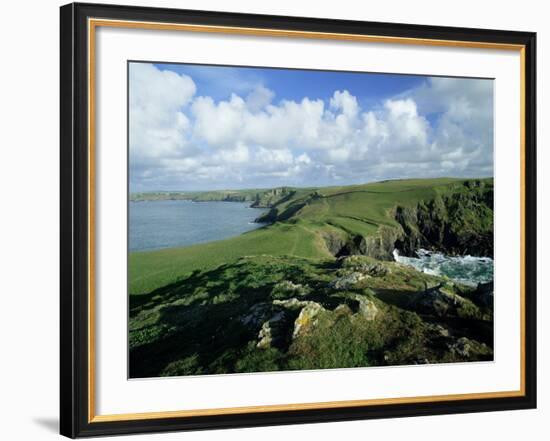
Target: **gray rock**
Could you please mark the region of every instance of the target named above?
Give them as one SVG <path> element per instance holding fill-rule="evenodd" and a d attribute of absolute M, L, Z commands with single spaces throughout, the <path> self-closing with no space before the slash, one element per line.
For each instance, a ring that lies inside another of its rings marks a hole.
<path fill-rule="evenodd" d="M 329 287 L 338 290 L 345 290 L 351 288 L 361 281 L 371 276 L 356 271 L 347 274 L 342 276 L 335 279 L 329 283 Z"/>
<path fill-rule="evenodd" d="M 303 307 L 300 312 L 294 323 L 294 328 L 292 337 L 296 338 L 305 334 L 312 328 L 317 324 L 317 318 L 318 314 L 325 310 L 321 305 L 315 302 L 310 302 L 307 306 Z"/>
<path fill-rule="evenodd" d="M 350 307 L 346 304 L 339 304 L 332 312 L 338 315 L 352 315 L 352 311 Z"/>
<path fill-rule="evenodd" d="M 296 298 L 290 298 L 292 299 L 278 300 L 273 300 L 273 305 L 293 310 L 300 309 L 312 304 L 317 304 L 316 302 L 304 300 L 300 300 Z"/>
<path fill-rule="evenodd" d="M 284 298 L 299 295 L 297 296 L 302 296 L 306 295 L 310 292 L 310 288 L 301 284 L 296 284 L 289 280 L 285 280 L 280 282 L 275 285 L 272 291 L 272 296 L 275 298 Z"/>
<path fill-rule="evenodd" d="M 368 260 L 363 256 L 348 256 L 343 258 L 341 263 L 342 267 L 348 268 L 372 277 L 381 277 L 391 273 L 391 269 L 387 266 L 377 262 L 372 262 Z"/>
<path fill-rule="evenodd" d="M 271 347 L 275 339 L 279 336 L 280 330 L 277 325 L 284 319 L 284 314 L 281 310 L 267 321 L 264 322 L 258 334 L 258 342 L 256 346 L 259 348 L 266 348 Z"/>
<path fill-rule="evenodd" d="M 371 321 L 375 319 L 378 313 L 378 310 L 375 304 L 370 300 L 360 295 L 356 295 L 356 299 L 359 303 L 359 307 L 358 314 L 361 314 L 367 321 Z"/>

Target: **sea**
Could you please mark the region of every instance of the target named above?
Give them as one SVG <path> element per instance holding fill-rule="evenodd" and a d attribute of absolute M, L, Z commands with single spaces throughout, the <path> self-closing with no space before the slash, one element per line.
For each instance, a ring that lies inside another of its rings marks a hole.
<path fill-rule="evenodd" d="M 206 202 L 196 202 L 184 200 L 162 200 L 160 201 L 130 201 L 129 206 L 129 252 L 142 251 L 185 246 L 229 238 L 264 226 L 253 221 L 267 210 L 250 208 L 250 203 L 210 201 Z"/>
<path fill-rule="evenodd" d="M 446 276 L 458 282 L 474 286 L 480 283 L 486 283 L 493 280 L 494 266 L 493 258 L 487 257 L 477 257 L 468 255 L 462 256 L 449 256 L 444 254 L 423 249 L 416 250 L 416 257 L 409 257 L 400 255 L 398 250 L 394 250 L 393 254 L 396 261 L 413 267 L 427 274 L 442 276 Z"/>

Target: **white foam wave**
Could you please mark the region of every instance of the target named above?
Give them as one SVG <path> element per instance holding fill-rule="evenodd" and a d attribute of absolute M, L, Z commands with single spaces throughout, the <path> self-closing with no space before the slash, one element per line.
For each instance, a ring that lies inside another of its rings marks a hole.
<path fill-rule="evenodd" d="M 395 261 L 412 267 L 426 274 L 441 276 L 445 276 L 462 283 L 471 284 L 484 283 L 493 280 L 493 261 L 490 257 L 462 256 L 448 256 L 442 253 L 421 249 L 416 251 L 417 257 L 402 256 L 396 248 L 393 252 Z"/>

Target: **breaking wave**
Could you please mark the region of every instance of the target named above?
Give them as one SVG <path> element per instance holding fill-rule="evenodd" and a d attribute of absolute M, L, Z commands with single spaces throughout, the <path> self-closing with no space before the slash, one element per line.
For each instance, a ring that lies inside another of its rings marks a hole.
<path fill-rule="evenodd" d="M 477 285 L 477 283 L 485 283 L 493 280 L 493 259 L 486 257 L 462 256 L 458 257 L 445 255 L 441 253 L 420 249 L 416 251 L 417 257 L 409 257 L 400 255 L 398 250 L 394 249 L 393 254 L 395 261 L 412 267 L 427 274 L 439 276 L 446 276 L 458 282 L 471 285 Z"/>

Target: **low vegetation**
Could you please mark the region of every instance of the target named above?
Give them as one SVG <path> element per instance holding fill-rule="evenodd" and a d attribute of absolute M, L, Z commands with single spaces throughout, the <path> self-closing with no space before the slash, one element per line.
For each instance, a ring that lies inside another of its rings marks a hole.
<path fill-rule="evenodd" d="M 492 255 L 492 179 L 448 179 L 393 181 L 355 186 L 309 189 L 290 188 L 185 194 L 191 200 L 223 200 L 229 196 L 267 210 L 258 220 L 265 223 L 263 227 L 230 239 L 181 248 L 131 253 L 129 257 L 130 289 L 130 377 L 189 375 L 303 369 L 335 368 L 489 360 L 493 357 L 492 286 L 476 287 L 465 286 L 444 278 L 428 275 L 392 261 L 391 251 L 396 247 L 406 254 L 420 247 L 436 249 L 451 254 L 473 254 Z M 166 193 L 136 195 L 134 200 L 167 199 Z"/>

